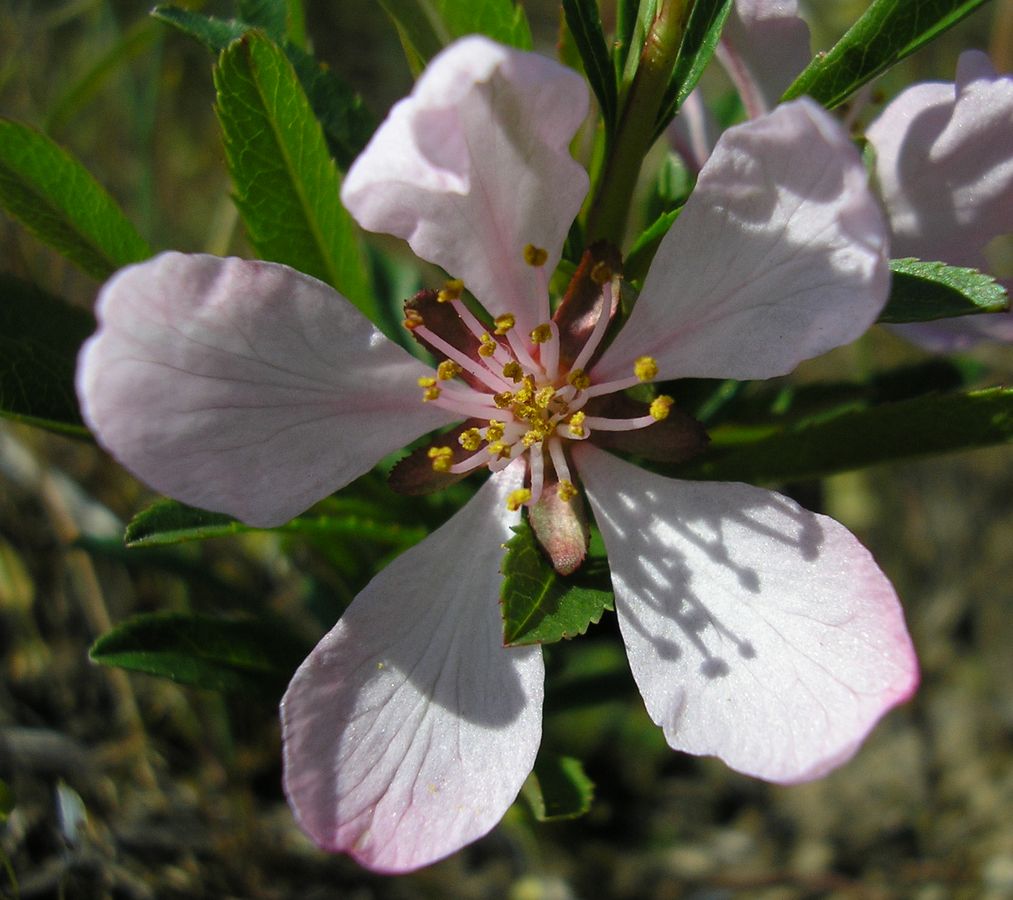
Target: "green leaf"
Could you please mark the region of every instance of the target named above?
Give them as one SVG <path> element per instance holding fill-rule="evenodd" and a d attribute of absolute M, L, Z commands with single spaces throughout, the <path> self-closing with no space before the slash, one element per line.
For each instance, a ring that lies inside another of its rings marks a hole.
<path fill-rule="evenodd" d="M 586 774 L 580 760 L 572 757 L 547 754 L 538 754 L 533 771 L 525 783 L 522 792 L 538 821 L 547 821 L 573 819 L 585 814 L 591 809 L 594 793 L 594 784 Z"/>
<path fill-rule="evenodd" d="M 287 22 L 287 0 L 238 0 L 238 18 L 254 27 L 262 29 L 275 43 L 281 43 L 285 38 Z"/>
<path fill-rule="evenodd" d="M 501 598 L 505 646 L 518 646 L 555 642 L 585 633 L 589 625 L 599 621 L 604 611 L 613 609 L 613 596 L 610 590 L 603 590 L 595 584 L 595 567 L 588 563 L 575 575 L 565 579 L 556 572 L 539 547 L 530 526 L 525 523 L 513 529 L 515 534 L 506 544 L 507 553 L 501 566 L 504 576 Z"/>
<path fill-rule="evenodd" d="M 45 135 L 25 125 L 0 118 L 0 203 L 38 237 L 96 278 L 104 279 L 120 267 L 148 258 L 151 250 L 111 197 L 75 159 Z"/>
<path fill-rule="evenodd" d="M 85 437 L 88 433 L 81 417 L 74 387 L 76 358 L 82 343 L 95 330 L 95 321 L 88 312 L 68 305 L 31 284 L 9 275 L 0 275 L 0 415 L 66 434 Z"/>
<path fill-rule="evenodd" d="M 190 541 L 230 536 L 262 530 L 245 524 L 225 514 L 206 511 L 164 498 L 136 515 L 126 527 L 124 541 L 127 547 L 134 548 L 170 545 Z M 328 504 L 329 514 L 301 516 L 281 526 L 269 530 L 287 533 L 308 535 L 312 534 L 351 539 L 405 548 L 422 540 L 428 534 L 425 529 L 382 520 L 368 505 L 335 498 Z"/>
<path fill-rule="evenodd" d="M 217 95 L 217 110 L 224 134 L 226 156 L 235 187 L 235 199 L 254 247 L 263 258 L 283 263 L 331 284 L 374 321 L 378 316 L 354 223 L 339 201 L 340 177 L 326 146 L 323 134 L 292 67 L 282 51 L 259 32 L 249 32 L 225 50 L 214 73 Z"/>
<path fill-rule="evenodd" d="M 634 281 L 640 281 L 645 277 L 656 252 L 661 242 L 674 222 L 682 211 L 682 206 L 660 214 L 656 220 L 638 237 L 631 248 L 624 265 L 624 275 L 627 280 Z"/>
<path fill-rule="evenodd" d="M 696 0 L 691 11 L 665 96 L 657 124 L 657 134 L 661 133 L 681 107 L 685 100 L 696 86 L 704 70 L 714 54 L 724 25 L 733 5 L 733 0 Z"/>
<path fill-rule="evenodd" d="M 337 75 L 296 44 L 288 43 L 283 47 L 323 128 L 328 145 L 340 168 L 345 171 L 366 145 L 376 126 L 375 120 L 360 97 Z M 253 22 L 233 20 L 226 21 L 173 6 L 158 6 L 150 14 L 156 18 L 175 27 L 204 44 L 214 53 L 220 53 L 249 30 Z"/>
<path fill-rule="evenodd" d="M 604 33 L 596 0 L 563 0 L 562 6 L 567 26 L 572 34 L 583 64 L 586 75 L 599 103 L 607 134 L 610 138 L 615 129 L 617 105 L 617 90 L 615 72 Z"/>
<path fill-rule="evenodd" d="M 235 40 L 239 38 L 249 30 L 248 23 L 236 20 L 225 20 L 169 5 L 158 5 L 151 12 L 151 16 L 174 27 L 202 43 L 214 53 L 219 53 Z"/>
<path fill-rule="evenodd" d="M 222 692 L 267 693 L 272 701 L 282 693 L 293 672 L 305 656 L 308 648 L 275 623 L 247 620 L 226 620 L 203 615 L 175 613 L 156 613 L 135 616 L 98 638 L 89 652 L 90 658 L 101 664 L 168 678 L 180 683 Z"/>
<path fill-rule="evenodd" d="M 789 100 L 807 94 L 828 108 L 836 107 L 855 91 L 922 46 L 938 36 L 984 4 L 985 0 L 875 0 L 862 16 L 830 51 L 818 54 L 786 91 L 782 99 Z"/>
<path fill-rule="evenodd" d="M 417 72 L 444 47 L 456 39 L 471 34 L 482 34 L 504 44 L 530 51 L 532 44 L 530 29 L 523 8 L 512 0 L 380 0 L 380 4 L 396 27 L 413 71 Z"/>
<path fill-rule="evenodd" d="M 796 423 L 780 432 L 728 448 L 716 448 L 698 461 L 669 472 L 679 477 L 760 483 L 819 477 L 872 465 L 920 456 L 973 449 L 1013 441 L 1013 388 L 1000 387 L 940 396 L 925 396 L 863 409 L 845 409 Z M 716 444 L 721 442 L 719 428 L 711 432 Z"/>
<path fill-rule="evenodd" d="M 944 263 L 906 258 L 891 261 L 892 280 L 890 297 L 878 320 L 881 323 L 902 323 L 919 322 L 982 313 L 1001 312 L 1009 309 L 1009 300 L 1006 290 L 992 276 L 974 269 L 951 266 Z"/>

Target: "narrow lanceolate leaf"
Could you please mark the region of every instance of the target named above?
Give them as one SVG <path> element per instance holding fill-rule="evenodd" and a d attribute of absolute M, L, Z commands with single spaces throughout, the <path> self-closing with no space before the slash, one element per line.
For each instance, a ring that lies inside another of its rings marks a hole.
<path fill-rule="evenodd" d="M 38 237 L 96 278 L 103 279 L 120 267 L 150 257 L 151 251 L 116 203 L 79 162 L 46 136 L 32 128 L 10 120 L 0 119 L 0 204 Z"/>
<path fill-rule="evenodd" d="M 330 150 L 341 169 L 345 170 L 366 145 L 376 126 L 375 120 L 360 97 L 338 76 L 297 45 L 286 42 L 284 49 L 298 76 L 299 80 L 322 127 Z M 202 43 L 214 53 L 220 53 L 249 30 L 254 23 L 240 20 L 224 20 L 178 7 L 165 5 L 155 7 L 151 16 L 175 27 Z"/>
<path fill-rule="evenodd" d="M 502 567 L 504 577 L 501 598 L 501 608 L 504 624 L 504 645 L 511 646 L 550 643 L 583 634 L 591 623 L 597 623 L 606 609 L 613 610 L 613 594 L 594 581 L 595 573 L 588 564 L 576 575 L 565 579 L 559 576 L 538 546 L 531 528 L 526 523 L 514 529 L 515 535 L 506 544 L 507 552 Z M 608 583 L 603 576 L 598 582 Z"/>
<path fill-rule="evenodd" d="M 190 541 L 229 536 L 261 530 L 247 525 L 227 515 L 194 508 L 173 500 L 162 499 L 139 513 L 126 527 L 124 541 L 127 547 L 134 548 L 170 545 Z M 357 509 L 347 502 L 334 501 L 335 514 L 301 516 L 277 528 L 271 530 L 295 534 L 329 536 L 406 549 L 426 537 L 426 529 L 383 520 L 372 514 L 370 509 Z M 344 506 L 351 506 L 348 512 L 342 511 Z"/>
<path fill-rule="evenodd" d="M 716 49 L 722 30 L 733 5 L 733 0 L 697 0 L 690 14 L 657 124 L 659 134 L 668 124 L 695 87 Z"/>
<path fill-rule="evenodd" d="M 808 94 L 829 109 L 839 105 L 855 91 L 983 5 L 986 0 L 875 0 L 863 15 L 830 51 L 818 54 L 783 95 L 784 101 Z"/>
<path fill-rule="evenodd" d="M 8 275 L 0 275 L 0 415 L 67 434 L 85 436 L 88 432 L 82 421 L 74 388 L 75 359 L 82 343 L 95 329 L 95 319 L 87 312 L 70 306 L 30 284 Z"/>
<path fill-rule="evenodd" d="M 218 114 L 224 134 L 226 155 L 235 188 L 235 199 L 254 247 L 263 258 L 283 263 L 331 284 L 371 318 L 377 318 L 365 265 L 352 220 L 339 201 L 340 176 L 328 152 L 322 131 L 294 71 L 283 51 L 258 32 L 249 32 L 227 48 L 215 70 Z"/>
<path fill-rule="evenodd" d="M 397 29 L 411 65 L 416 74 L 437 53 L 455 39 L 471 34 L 482 34 L 504 44 L 526 50 L 532 49 L 531 33 L 523 8 L 513 0 L 379 0 L 381 5 Z"/>
<path fill-rule="evenodd" d="M 537 820 L 544 821 L 571 819 L 584 815 L 591 809 L 594 793 L 594 784 L 584 771 L 581 761 L 572 757 L 539 753 L 532 774 L 525 783 L 522 792 Z"/>
<path fill-rule="evenodd" d="M 679 477 L 766 483 L 824 476 L 871 465 L 920 456 L 973 449 L 1013 441 L 1013 388 L 994 388 L 942 396 L 926 396 L 860 410 L 845 410 L 837 414 L 800 422 L 780 433 L 711 452 L 706 458 L 671 472 Z M 720 436 L 714 432 L 715 444 Z"/>
<path fill-rule="evenodd" d="M 910 323 L 982 313 L 999 312 L 1009 309 L 1009 298 L 1004 287 L 996 282 L 994 277 L 974 269 L 950 266 L 945 263 L 906 258 L 891 261 L 892 281 L 890 297 L 878 320 L 882 323 Z"/>
<path fill-rule="evenodd" d="M 99 638 L 89 652 L 90 657 L 101 664 L 168 678 L 177 682 L 223 692 L 267 693 L 272 700 L 281 694 L 292 674 L 309 649 L 275 624 L 249 620 L 226 620 L 203 615 L 172 613 L 136 615 Z"/>
<path fill-rule="evenodd" d="M 563 0 L 563 8 L 566 24 L 572 35 L 590 84 L 598 101 L 608 137 L 614 133 L 617 102 L 616 74 L 604 33 L 596 0 Z"/>

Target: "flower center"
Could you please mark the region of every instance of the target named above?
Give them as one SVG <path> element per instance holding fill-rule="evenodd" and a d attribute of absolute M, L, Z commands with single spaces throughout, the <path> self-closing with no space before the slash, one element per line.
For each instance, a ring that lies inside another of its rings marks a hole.
<path fill-rule="evenodd" d="M 644 428 L 667 417 L 673 399 L 661 395 L 652 402 L 647 415 L 624 419 L 588 415 L 584 408 L 590 399 L 653 380 L 659 371 L 655 359 L 645 356 L 636 360 L 630 378 L 598 383 L 585 369 L 600 346 L 610 320 L 614 294 L 619 280 L 601 263 L 591 272 L 594 280 L 601 288 L 601 314 L 580 352 L 569 367 L 561 366 L 559 328 L 554 320 L 543 321 L 526 335 L 519 335 L 514 314 L 496 316 L 491 328 L 484 325 L 460 299 L 465 286 L 459 281 L 448 281 L 437 294 L 437 302 L 450 305 L 456 314 L 453 331 L 472 335 L 475 352 L 468 354 L 428 325 L 419 310 L 407 309 L 404 325 L 444 358 L 433 376 L 419 378 L 423 401 L 457 413 L 476 422 L 460 434 L 457 442 L 467 454 L 461 459 L 451 446 L 434 446 L 428 452 L 434 471 L 461 474 L 486 466 L 495 473 L 526 454 L 528 469 L 527 486 L 512 493 L 506 503 L 511 510 L 538 502 L 546 484 L 553 484 L 560 499 L 569 502 L 577 493 L 567 461 L 567 442 L 587 440 L 595 430 L 616 431 Z M 524 253 L 525 261 L 539 271 L 543 296 L 538 307 L 548 314 L 547 253 L 529 244 Z"/>

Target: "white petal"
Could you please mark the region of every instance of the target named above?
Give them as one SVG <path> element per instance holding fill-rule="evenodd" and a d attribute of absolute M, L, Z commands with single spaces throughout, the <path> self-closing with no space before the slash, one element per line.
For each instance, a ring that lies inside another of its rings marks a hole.
<path fill-rule="evenodd" d="M 461 279 L 492 314 L 515 312 L 520 326 L 528 331 L 539 307 L 535 271 L 523 261 L 523 248 L 529 243 L 548 251 L 546 271 L 551 272 L 558 261 L 567 232 L 588 189 L 588 176 L 569 154 L 568 145 L 588 111 L 586 83 L 573 71 L 544 57 L 507 48 L 476 36 L 457 41 L 432 60 L 409 97 L 395 106 L 344 180 L 342 199 L 353 216 L 366 229 L 394 234 L 407 240 L 418 255 Z"/>
<path fill-rule="evenodd" d="M 364 865 L 380 871 L 403 872 L 431 863 L 485 834 L 500 820 L 532 768 L 540 739 L 544 671 L 539 649 L 504 649 L 499 604 L 501 549 L 520 514 L 506 512 L 505 496 L 521 484 L 524 466 L 516 464 L 491 478 L 474 499 L 437 532 L 395 560 L 367 586 L 297 672 L 282 703 L 286 792 L 302 828 L 325 850 L 348 852 Z"/>
<path fill-rule="evenodd" d="M 874 320 L 888 297 L 887 229 L 867 181 L 860 157 L 842 128 L 814 103 L 805 99 L 780 106 L 771 114 L 724 132 L 702 171 L 696 189 L 659 248 L 630 319 L 593 371 L 596 382 L 628 376 L 637 356 L 652 355 L 659 362 L 659 380 L 678 377 L 765 378 L 790 372 L 800 361 L 856 339 Z"/>
<path fill-rule="evenodd" d="M 749 117 L 755 117 L 773 109 L 786 89 L 809 63 L 811 57 L 809 28 L 798 15 L 798 4 L 793 0 L 737 0 L 726 23 L 718 49 L 718 56 L 739 92 Z"/>
<path fill-rule="evenodd" d="M 926 83 L 913 86 L 898 96 L 866 131 L 876 151 L 876 172 L 893 233 L 892 255 L 939 259 L 955 265 L 982 266 L 982 249 L 993 237 L 1013 232 L 1013 77 L 996 75 L 984 53 L 969 50 L 960 57 L 956 84 Z"/>
<path fill-rule="evenodd" d="M 839 522 L 805 511 L 787 497 L 743 484 L 677 481 L 650 474 L 583 444 L 576 459 L 608 551 L 618 614 L 633 673 L 649 711 L 674 749 L 719 757 L 735 770 L 776 782 L 791 783 L 818 777 L 849 758 L 884 712 L 909 697 L 917 684 L 917 665 L 895 592 L 866 549 Z"/>
<path fill-rule="evenodd" d="M 386 454 L 452 419 L 447 413 L 423 406 L 416 380 L 431 371 L 387 339 L 347 301 L 326 285 L 279 264 L 168 253 L 120 271 L 103 287 L 96 310 L 101 325 L 79 356 L 77 383 L 85 418 L 101 443 L 131 471 L 154 488 L 187 503 L 236 516 L 254 525 L 278 525 L 371 468 Z"/>

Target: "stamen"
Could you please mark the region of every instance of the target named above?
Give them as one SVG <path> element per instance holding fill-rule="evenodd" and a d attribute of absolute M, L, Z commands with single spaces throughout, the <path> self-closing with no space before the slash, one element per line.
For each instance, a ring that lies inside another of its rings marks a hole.
<path fill-rule="evenodd" d="M 534 398 L 536 406 L 542 409 L 547 409 L 555 395 L 555 389 L 551 385 L 542 388 L 537 391 Z"/>
<path fill-rule="evenodd" d="M 509 387 L 508 383 L 503 380 L 499 374 L 469 358 L 427 327 L 419 326 L 416 330 L 422 338 L 450 359 L 472 374 L 487 387 L 494 391 Z"/>
<path fill-rule="evenodd" d="M 568 502 L 574 498 L 578 493 L 576 488 L 572 482 L 568 480 L 561 480 L 557 486 L 557 495 L 560 500 L 564 502 Z"/>
<path fill-rule="evenodd" d="M 428 451 L 428 456 L 432 461 L 432 467 L 435 472 L 449 472 L 453 462 L 453 452 L 451 448 L 447 446 L 431 447 Z"/>
<path fill-rule="evenodd" d="M 461 374 L 462 369 L 459 364 L 451 360 L 443 360 L 437 367 L 437 379 L 446 381 L 450 380 Z"/>
<path fill-rule="evenodd" d="M 504 391 L 493 395 L 493 402 L 498 409 L 507 409 L 514 400 L 514 394 L 509 391 Z"/>
<path fill-rule="evenodd" d="M 660 395 L 651 402 L 649 410 L 650 414 L 656 421 L 660 421 L 668 417 L 671 408 L 674 402 L 673 397 L 666 395 Z"/>
<path fill-rule="evenodd" d="M 642 382 L 648 382 L 654 379 L 658 373 L 658 366 L 657 362 L 653 357 L 647 356 L 642 356 L 635 361 L 634 366 L 634 373 L 638 380 Z"/>
<path fill-rule="evenodd" d="M 546 322 L 535 327 L 530 333 L 529 338 L 533 344 L 543 344 L 552 339 L 552 332 L 550 323 Z"/>
<path fill-rule="evenodd" d="M 486 449 L 489 454 L 500 459 L 507 458 L 510 456 L 511 446 L 500 440 L 498 440 L 491 443 L 489 443 Z"/>
<path fill-rule="evenodd" d="M 535 246 L 529 243 L 525 247 L 523 253 L 525 262 L 532 267 L 539 267 L 544 266 L 547 261 L 548 255 L 546 250 Z"/>
<path fill-rule="evenodd" d="M 423 318 L 417 310 L 409 308 L 405 310 L 405 317 L 403 321 L 403 325 L 407 330 L 412 331 L 425 323 L 424 322 Z"/>
<path fill-rule="evenodd" d="M 505 427 L 505 423 L 494 419 L 490 419 L 484 436 L 487 441 L 492 442 L 501 440 L 504 434 Z"/>
<path fill-rule="evenodd" d="M 529 499 L 531 503 L 537 502 L 541 495 L 543 486 L 544 470 L 544 460 L 541 446 L 534 446 L 529 454 L 531 476 L 530 485 L 530 495 Z"/>
<path fill-rule="evenodd" d="M 444 303 L 453 301 L 459 299 L 464 289 L 463 281 L 459 279 L 453 279 L 446 282 L 437 294 L 437 302 Z"/>
<path fill-rule="evenodd" d="M 488 456 L 484 451 L 480 451 L 456 464 L 452 465 L 449 471 L 453 474 L 464 474 L 488 464 Z"/>
<path fill-rule="evenodd" d="M 570 436 L 579 439 L 587 436 L 585 425 L 587 418 L 585 412 L 579 411 L 571 416 L 567 424 L 569 429 Z"/>
<path fill-rule="evenodd" d="M 469 451 L 475 451 L 479 449 L 482 441 L 482 435 L 477 427 L 473 427 L 461 433 L 457 439 L 462 448 Z"/>
<path fill-rule="evenodd" d="M 590 275 L 592 280 L 597 284 L 602 286 L 611 281 L 613 274 L 612 270 L 606 262 L 598 260 L 592 268 Z"/>
<path fill-rule="evenodd" d="M 571 366 L 571 372 L 584 369 L 601 342 L 609 323 L 612 306 L 612 282 L 610 281 L 603 286 L 601 311 L 590 336 Z"/>
<path fill-rule="evenodd" d="M 557 479 L 560 483 L 565 482 L 572 482 L 571 476 L 565 458 L 562 442 L 559 438 L 553 438 L 548 441 L 548 448 Z"/>
<path fill-rule="evenodd" d="M 590 378 L 582 368 L 572 369 L 567 377 L 568 383 L 578 390 L 583 390 L 589 387 L 591 383 Z"/>
<path fill-rule="evenodd" d="M 516 325 L 516 320 L 513 314 L 508 313 L 498 316 L 494 320 L 496 335 L 504 335 L 512 329 Z"/>
<path fill-rule="evenodd" d="M 433 401 L 439 398 L 441 394 L 441 389 L 436 386 L 436 378 L 424 376 L 417 379 L 418 386 L 424 388 L 422 398 L 424 402 L 428 402 Z"/>
<path fill-rule="evenodd" d="M 518 511 L 521 506 L 528 502 L 531 498 L 532 494 L 531 490 L 524 488 L 520 488 L 510 493 L 507 498 L 506 502 L 506 506 L 509 511 L 514 512 Z"/>
<path fill-rule="evenodd" d="M 554 382 L 558 375 L 559 353 L 560 346 L 558 325 L 550 320 L 549 325 L 551 335 L 549 340 L 541 345 L 539 353 L 542 366 L 548 379 Z"/>
<path fill-rule="evenodd" d="M 523 368 L 514 360 L 512 360 L 503 367 L 502 373 L 505 378 L 509 378 L 515 383 L 519 383 L 522 379 L 524 372 Z"/>
<path fill-rule="evenodd" d="M 605 431 L 622 431 L 635 430 L 655 424 L 660 419 L 653 414 L 633 418 L 621 419 L 602 417 L 587 417 L 584 424 L 590 429 Z M 661 417 L 667 416 L 667 409 Z"/>

